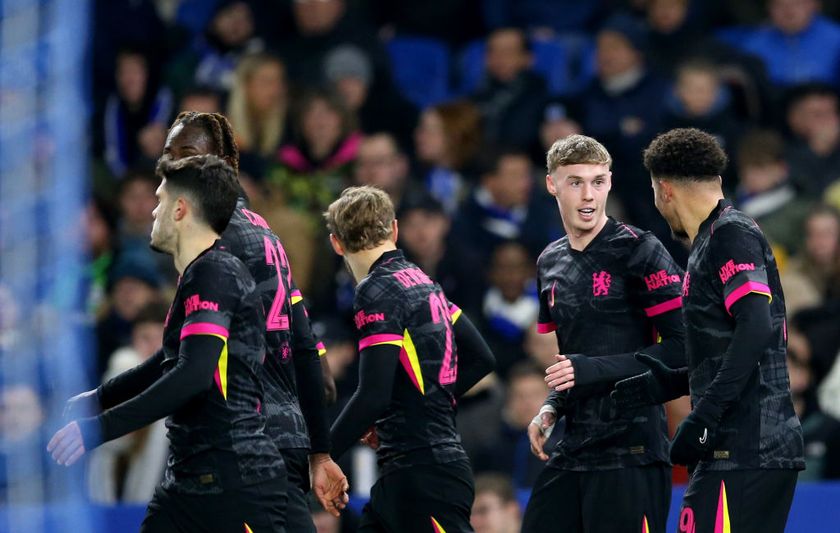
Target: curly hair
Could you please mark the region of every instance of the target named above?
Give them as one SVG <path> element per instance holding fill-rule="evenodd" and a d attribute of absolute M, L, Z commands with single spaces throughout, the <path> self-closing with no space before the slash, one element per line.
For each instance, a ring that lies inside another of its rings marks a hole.
<path fill-rule="evenodd" d="M 234 137 L 233 129 L 225 116 L 219 113 L 207 113 L 191 111 L 183 111 L 175 118 L 170 129 L 179 124 L 190 127 L 194 126 L 202 129 L 212 138 L 216 151 L 215 155 L 225 160 L 233 169 L 237 176 L 239 171 L 239 152 Z"/>
<path fill-rule="evenodd" d="M 644 166 L 656 178 L 666 178 L 684 181 L 711 181 L 717 179 L 721 175 L 727 164 L 728 158 L 716 139 L 712 135 L 695 128 L 678 128 L 659 135 L 655 138 L 644 152 Z"/>

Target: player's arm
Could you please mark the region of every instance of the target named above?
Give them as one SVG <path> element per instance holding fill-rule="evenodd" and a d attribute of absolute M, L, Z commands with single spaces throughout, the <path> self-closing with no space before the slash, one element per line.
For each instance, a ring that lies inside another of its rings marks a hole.
<path fill-rule="evenodd" d="M 680 368 L 686 365 L 684 350 L 684 329 L 681 316 L 682 298 L 682 269 L 676 264 L 662 244 L 653 235 L 644 235 L 628 260 L 627 267 L 630 273 L 628 286 L 629 298 L 642 308 L 652 323 L 657 337 L 652 344 L 634 352 L 594 357 L 590 354 L 558 355 L 558 362 L 547 370 L 547 381 L 551 387 L 561 390 L 574 387 L 574 396 L 579 397 L 585 392 L 578 387 L 594 386 L 590 391 L 601 392 L 600 384 L 612 385 L 616 381 L 646 372 L 650 368 L 636 359 L 635 353 L 643 353 L 671 368 Z"/>
<path fill-rule="evenodd" d="M 104 409 L 113 407 L 136 396 L 162 376 L 162 370 L 161 365 L 164 359 L 162 348 L 153 355 L 153 356 L 142 363 L 112 378 L 95 389 L 81 393 L 68 399 L 65 405 L 63 416 L 65 420 L 70 420 L 97 415 Z"/>
<path fill-rule="evenodd" d="M 401 346 L 385 343 L 368 346 L 360 352 L 359 386 L 331 428 L 332 456 L 337 459 L 357 442 L 386 410 L 391 400 L 391 392 L 396 373 Z"/>
<path fill-rule="evenodd" d="M 307 427 L 310 438 L 310 453 L 329 453 L 329 428 L 326 411 L 324 382 L 318 347 L 299 291 L 292 291 L 291 295 L 292 307 L 292 351 L 300 405 Z"/>
<path fill-rule="evenodd" d="M 468 391 L 485 376 L 495 368 L 495 359 L 491 350 L 477 329 L 467 316 L 456 306 L 450 303 L 450 312 L 458 355 L 458 375 L 455 390 L 456 399 Z"/>
<path fill-rule="evenodd" d="M 740 397 L 748 382 L 757 370 L 761 357 L 776 340 L 769 304 L 773 297 L 768 282 L 763 248 L 757 237 L 743 228 L 730 224 L 719 228 L 712 237 L 710 253 L 717 275 L 714 283 L 720 287 L 726 312 L 732 316 L 734 327 L 731 341 L 722 357 L 722 362 L 713 380 L 695 404 L 691 413 L 679 426 L 671 447 L 671 460 L 678 464 L 690 464 L 699 460 L 713 444 L 715 431 L 724 414 Z"/>

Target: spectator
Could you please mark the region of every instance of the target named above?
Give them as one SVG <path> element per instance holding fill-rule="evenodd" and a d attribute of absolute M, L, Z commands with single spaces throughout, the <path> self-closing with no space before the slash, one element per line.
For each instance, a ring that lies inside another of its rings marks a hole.
<path fill-rule="evenodd" d="M 424 272 L 441 285 L 449 300 L 455 303 L 472 317 L 479 315 L 484 286 L 480 273 L 483 267 L 480 258 L 468 249 L 447 240 L 450 226 L 450 220 L 440 203 L 426 194 L 420 194 L 405 199 L 398 214 L 400 246 L 408 259 L 419 266 Z"/>
<path fill-rule="evenodd" d="M 737 153 L 738 174 L 740 179 L 736 194 L 737 207 L 755 220 L 761 227 L 771 244 L 783 248 L 785 256 L 798 253 L 801 243 L 801 227 L 810 208 L 809 203 L 797 197 L 789 178 L 788 166 L 784 159 L 784 144 L 780 135 L 773 130 L 757 130 L 749 133 L 741 139 Z"/>
<path fill-rule="evenodd" d="M 527 153 L 517 149 L 501 149 L 490 155 L 491 163 L 481 177 L 480 183 L 462 205 L 453 226 L 453 238 L 472 248 L 476 253 L 486 260 L 499 243 L 509 240 L 519 240 L 525 245 L 531 255 L 538 256 L 547 244 L 562 235 L 562 229 L 551 200 L 541 189 L 534 187 L 534 169 Z"/>
<path fill-rule="evenodd" d="M 56 488 L 51 478 L 50 466 L 43 451 L 46 446 L 46 437 L 44 425 L 46 414 L 39 390 L 30 383 L 11 380 L 7 380 L 0 387 L 0 501 L 11 503 L 35 505 L 41 506 L 50 499 Z"/>
<path fill-rule="evenodd" d="M 483 0 L 482 5 L 487 26 L 492 29 L 503 27 L 518 27 L 526 29 L 540 35 L 552 35 L 556 33 L 571 32 L 579 32 L 592 28 L 602 14 L 606 3 L 602 1 L 582 2 L 575 0 Z M 556 15 L 562 12 L 562 16 Z"/>
<path fill-rule="evenodd" d="M 822 300 L 831 295 L 837 296 L 840 289 L 840 213 L 829 207 L 824 206 L 812 208 L 804 223 L 804 248 L 799 255 L 790 260 L 784 275 L 788 282 L 795 276 L 802 278 L 813 287 Z"/>
<path fill-rule="evenodd" d="M 188 88 L 197 85 L 208 87 L 226 94 L 233 87 L 235 72 L 240 58 L 247 54 L 259 52 L 265 48 L 264 42 L 256 35 L 254 16 L 250 3 L 244 0 L 219 0 L 203 34 L 196 37 L 193 43 L 184 51 L 173 59 L 167 70 L 167 81 L 178 96 L 184 94 Z"/>
<path fill-rule="evenodd" d="M 396 140 L 390 133 L 380 132 L 365 136 L 360 145 L 354 171 L 354 184 L 376 186 L 388 193 L 398 212 L 405 197 L 422 194 L 421 189 L 408 177 L 409 165 L 407 157 L 401 152 Z"/>
<path fill-rule="evenodd" d="M 483 324 L 484 336 L 496 356 L 495 372 L 505 379 L 510 368 L 519 361 L 527 359 L 523 349 L 523 341 L 527 328 L 533 324 L 539 314 L 539 303 L 536 290 L 534 260 L 520 243 L 509 242 L 498 245 L 493 252 L 488 275 L 490 286 L 484 297 L 483 306 Z"/>
<path fill-rule="evenodd" d="M 540 334 L 537 329 L 536 321 L 525 329 L 525 338 L 523 346 L 525 352 L 529 359 L 535 363 L 540 368 L 545 369 L 557 362 L 555 356 L 558 352 L 558 347 L 556 337 L 550 335 Z"/>
<path fill-rule="evenodd" d="M 790 165 L 792 175 L 798 188 L 809 198 L 817 200 L 832 183 L 837 181 L 840 174 L 840 113 L 838 109 L 838 95 L 830 86 L 816 84 L 811 84 L 792 89 L 787 108 L 787 121 L 794 138 L 788 150 L 786 158 Z"/>
<path fill-rule="evenodd" d="M 269 173 L 269 181 L 278 186 L 288 205 L 309 211 L 318 216 L 348 183 L 361 140 L 361 135 L 357 130 L 356 119 L 335 94 L 324 90 L 314 90 L 303 96 L 293 117 L 292 142 L 281 147 L 277 155 L 277 164 Z"/>
<path fill-rule="evenodd" d="M 274 156 L 284 138 L 288 105 L 288 94 L 284 64 L 276 57 L 263 53 L 245 55 L 238 64 L 227 108 L 227 114 L 236 136 L 236 142 L 241 153 L 245 154 L 249 153 L 267 160 Z"/>
<path fill-rule="evenodd" d="M 545 155 L 553 144 L 556 141 L 574 134 L 581 134 L 582 130 L 579 119 L 574 117 L 570 114 L 572 111 L 571 107 L 560 101 L 550 101 L 545 107 L 543 111 L 542 122 L 539 129 L 539 144 L 535 147 L 531 158 L 538 163 L 540 169 L 545 165 Z"/>
<path fill-rule="evenodd" d="M 511 481 L 509 477 L 499 474 L 485 474 L 475 477 L 475 501 L 472 509 L 471 524 L 476 533 L 519 533 L 521 521 L 521 508 Z"/>
<path fill-rule="evenodd" d="M 116 254 L 116 234 L 118 221 L 117 214 L 110 204 L 95 196 L 89 202 L 84 214 L 85 239 L 89 260 L 86 271 L 85 285 L 87 313 L 91 324 L 99 317 L 105 303 L 109 276 Z"/>
<path fill-rule="evenodd" d="M 88 492 L 92 501 L 104 504 L 115 504 L 119 502 L 138 504 L 145 504 L 151 499 L 157 486 L 162 479 L 168 453 L 165 421 L 161 419 L 142 429 L 109 442 L 93 451 L 88 464 Z M 152 302 L 139 311 L 133 323 L 130 345 L 119 349 L 111 355 L 103 381 L 110 379 L 142 363 L 153 356 L 162 344 L 164 324 L 168 308 L 162 302 Z"/>
<path fill-rule="evenodd" d="M 701 129 L 715 136 L 723 148 L 727 151 L 731 162 L 735 157 L 737 140 L 741 133 L 742 127 L 731 108 L 731 95 L 728 88 L 722 84 L 717 67 L 707 61 L 691 61 L 678 66 L 676 73 L 676 81 L 673 93 L 668 99 L 663 129 L 682 128 L 692 127 Z M 735 181 L 730 168 L 723 177 L 725 190 L 734 190 Z"/>
<path fill-rule="evenodd" d="M 154 264 L 147 256 L 135 253 L 122 253 L 117 259 L 110 273 L 106 313 L 98 320 L 96 328 L 99 359 L 97 378 L 101 378 L 107 367 L 108 358 L 118 348 L 128 345 L 131 341 L 132 323 L 145 306 L 160 299 L 161 278 Z"/>
<path fill-rule="evenodd" d="M 418 112 L 394 87 L 383 87 L 376 96 L 371 94 L 373 71 L 371 62 L 361 49 L 353 45 L 343 45 L 334 49 L 326 56 L 324 64 L 325 77 L 342 99 L 347 107 L 359 117 L 360 127 L 364 133 L 387 131 L 398 139 L 401 146 L 408 146 L 417 121 Z"/>
<path fill-rule="evenodd" d="M 129 167 L 136 166 L 154 167 L 154 163 L 162 151 L 166 135 L 167 125 L 172 113 L 173 105 L 171 92 L 165 87 L 159 87 L 148 57 L 138 50 L 124 49 L 116 57 L 116 92 L 110 95 L 105 106 L 103 129 L 103 155 L 108 168 L 114 178 L 121 179 Z"/>
<path fill-rule="evenodd" d="M 491 33 L 487 40 L 487 49 L 485 59 L 485 76 L 471 98 L 477 105 L 482 115 L 485 140 L 494 144 L 502 144 L 527 149 L 536 142 L 541 115 L 547 94 L 545 81 L 531 70 L 533 58 L 527 37 L 522 29 L 512 28 L 501 28 Z"/>
<path fill-rule="evenodd" d="M 415 150 L 419 165 L 416 175 L 422 179 L 426 188 L 432 196 L 442 203 L 446 212 L 451 215 L 455 212 L 464 192 L 465 178 L 464 173 L 472 163 L 481 145 L 481 120 L 479 110 L 468 101 L 456 101 L 430 107 L 422 113 L 414 136 Z"/>
<path fill-rule="evenodd" d="M 836 84 L 840 81 L 838 70 L 840 63 L 840 25 L 820 14 L 820 2 L 816 0 L 768 0 L 770 23 L 749 31 L 736 44 L 744 51 L 760 57 L 764 62 L 772 81 L 776 84 L 786 86 L 815 81 Z"/>
<path fill-rule="evenodd" d="M 502 415 L 503 421 L 497 435 L 487 441 L 485 448 L 474 461 L 474 470 L 478 473 L 491 471 L 509 474 L 516 488 L 530 488 L 545 464 L 531 453 L 527 430 L 534 413 L 538 412 L 546 396 L 546 386 L 544 380 L 544 371 L 526 360 L 513 367 L 509 374 L 505 407 Z M 555 444 L 561 433 L 558 425 L 544 448 L 549 449 Z"/>
<path fill-rule="evenodd" d="M 583 128 L 586 133 L 601 140 L 613 156 L 616 172 L 613 188 L 632 222 L 647 229 L 656 229 L 658 234 L 669 233 L 653 204 L 649 191 L 650 177 L 642 166 L 639 155 L 656 133 L 661 130 L 667 84 L 646 68 L 644 52 L 647 36 L 643 28 L 634 20 L 625 15 L 617 15 L 608 20 L 597 35 L 597 79 L 583 97 Z"/>
<path fill-rule="evenodd" d="M 191 111 L 199 113 L 220 113 L 222 109 L 221 97 L 218 91 L 207 87 L 198 86 L 186 90 L 182 96 L 180 102 L 179 113 L 185 111 Z"/>
<path fill-rule="evenodd" d="M 422 2 L 395 2 L 391 0 L 375 0 L 371 2 L 377 24 L 381 25 L 381 32 L 385 35 L 421 35 L 440 39 L 455 47 L 481 37 L 484 25 L 479 14 L 481 10 L 480 0 L 426 0 Z"/>

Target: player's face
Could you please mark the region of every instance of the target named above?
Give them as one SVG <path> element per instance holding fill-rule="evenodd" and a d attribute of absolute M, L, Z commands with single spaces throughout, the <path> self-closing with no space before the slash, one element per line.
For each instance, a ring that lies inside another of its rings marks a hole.
<path fill-rule="evenodd" d="M 150 247 L 156 251 L 172 255 L 175 251 L 175 246 L 176 238 L 173 212 L 174 208 L 174 201 L 168 193 L 165 186 L 167 181 L 164 178 L 155 193 L 158 200 L 158 204 L 153 212 L 153 216 L 154 220 L 150 240 Z"/>
<path fill-rule="evenodd" d="M 668 224 L 672 232 L 672 236 L 677 239 L 683 240 L 689 237 L 676 212 L 675 205 L 672 198 L 667 192 L 661 181 L 652 177 L 651 181 L 654 194 L 654 202 L 656 207 Z"/>
<path fill-rule="evenodd" d="M 213 141 L 201 128 L 189 126 L 185 126 L 179 123 L 170 129 L 165 144 L 161 161 L 166 160 L 170 161 L 196 155 L 206 155 L 215 153 Z"/>
<path fill-rule="evenodd" d="M 563 222 L 568 233 L 583 234 L 596 230 L 604 220 L 606 216 L 605 211 L 606 204 L 611 185 L 611 173 L 607 164 L 575 164 L 577 165 L 561 166 L 551 175 L 547 175 L 546 182 L 548 191 L 556 198 Z"/>

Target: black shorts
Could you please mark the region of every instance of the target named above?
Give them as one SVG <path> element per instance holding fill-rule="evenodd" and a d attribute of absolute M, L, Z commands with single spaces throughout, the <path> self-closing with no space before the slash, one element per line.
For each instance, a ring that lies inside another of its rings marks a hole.
<path fill-rule="evenodd" d="M 288 479 L 286 522 L 286 533 L 315 533 L 316 529 L 312 519 L 307 495 L 310 489 L 309 470 L 309 449 L 296 448 L 294 449 L 284 449 L 280 451 L 287 469 Z"/>
<path fill-rule="evenodd" d="M 729 532 L 748 533 L 752 532 L 771 533 L 783 533 L 791 505 L 798 475 L 796 470 L 739 470 L 735 471 L 695 471 L 690 478 L 683 500 L 680 512 L 677 531 L 684 533 Z"/>
<path fill-rule="evenodd" d="M 226 490 L 218 494 L 186 494 L 158 487 L 148 507 L 147 512 L 140 529 L 140 533 L 193 533 L 197 532 L 216 533 L 244 532 L 263 533 L 285 533 L 284 527 L 286 507 L 286 476 L 233 490 Z"/>
<path fill-rule="evenodd" d="M 663 463 L 605 471 L 579 472 L 546 467 L 536 481 L 523 520 L 522 533 L 563 532 L 659 533 L 665 531 L 671 495 L 671 467 Z"/>
<path fill-rule="evenodd" d="M 470 517 L 474 496 L 474 487 L 471 467 L 468 461 L 456 461 L 443 464 L 425 464 L 400 469 L 379 478 L 372 488 L 370 502 L 364 507 L 358 531 L 366 533 L 459 533 L 472 532 Z"/>

